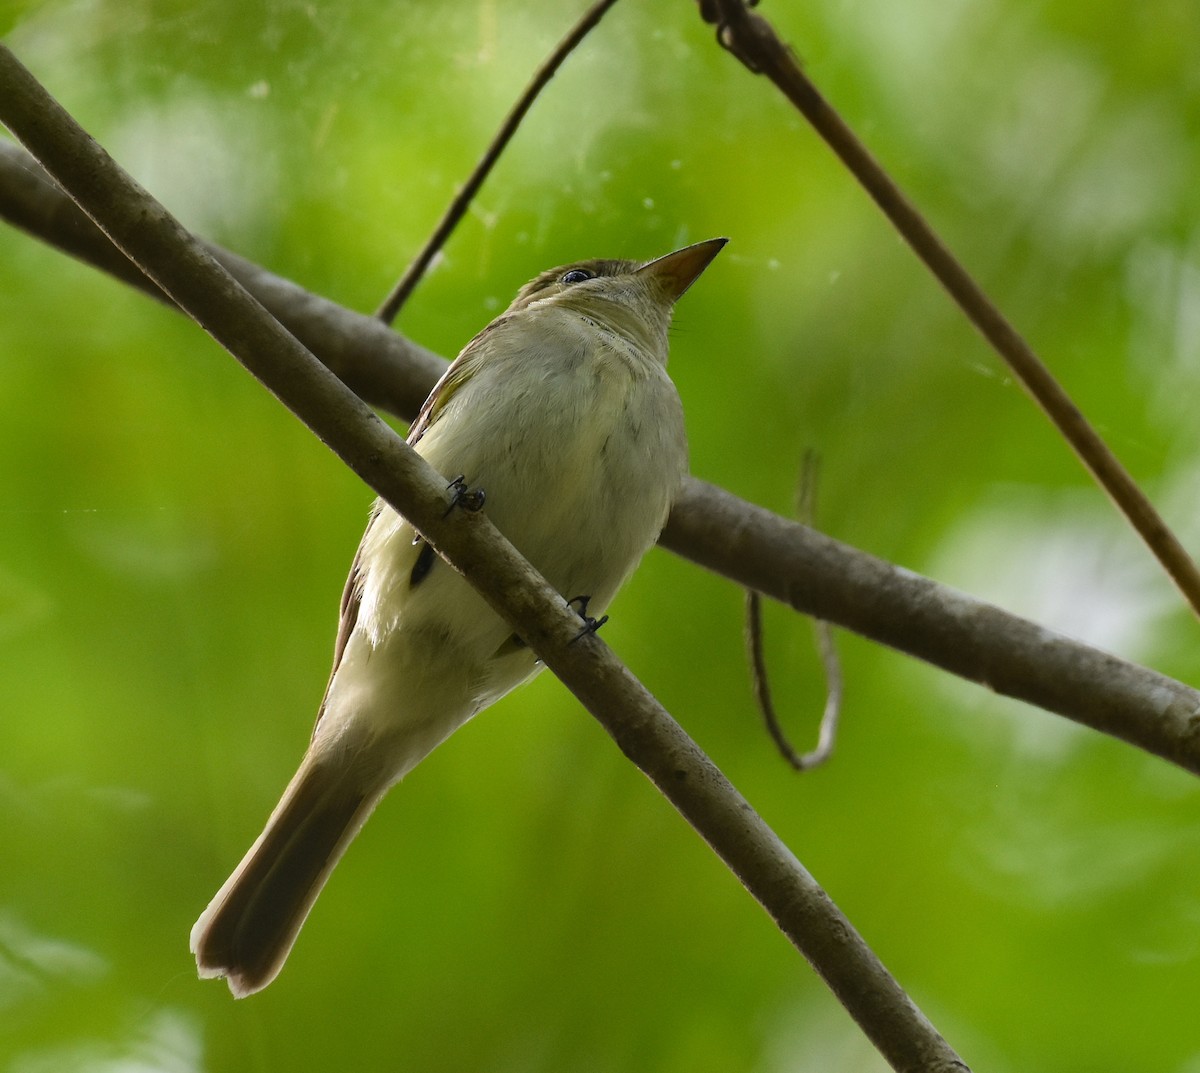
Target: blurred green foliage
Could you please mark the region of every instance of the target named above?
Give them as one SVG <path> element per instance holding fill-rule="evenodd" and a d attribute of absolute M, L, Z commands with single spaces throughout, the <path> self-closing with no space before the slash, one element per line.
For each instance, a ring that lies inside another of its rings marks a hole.
<path fill-rule="evenodd" d="M 195 977 L 186 946 L 189 925 L 257 832 L 300 756 L 327 671 L 337 599 L 370 494 L 207 338 L 177 316 L 10 230 L 0 248 L 0 1069 L 14 1073 L 147 1070 L 860 1071 L 883 1065 L 817 979 L 733 880 L 549 675 L 466 727 L 390 796 L 337 872 L 278 982 L 246 1003 Z M 719 233 L 734 241 L 679 308 L 672 369 L 688 410 L 694 473 L 785 513 L 804 449 L 823 455 L 819 523 L 835 536 L 1187 680 L 1200 677 L 1196 624 L 1055 435 L 816 138 L 770 89 L 720 52 L 690 3 L 619 4 L 549 88 L 403 318 L 402 331 L 450 356 L 543 267 L 584 256 L 650 256 Z M 1200 1071 L 1200 789 L 1194 779 L 1128 747 L 985 693 L 854 637 L 841 638 L 848 694 L 839 751 L 829 767 L 797 778 L 774 756 L 751 704 L 741 650 L 740 595 L 730 584 L 655 550 L 616 607 L 604 637 L 694 734 L 819 878 L 955 1047 L 979 1070 Z M 1032 341 L 1192 547 L 1200 546 L 1195 503 L 1200 441 L 1192 415 L 1200 371 L 1200 17 L 1189 0 L 773 3 L 763 5 L 828 94 Z M 350 306 L 372 310 L 435 221 L 529 74 L 583 5 L 529 2 L 351 4 L 212 0 L 25 0 L 0 12 L 10 45 L 117 158 L 197 231 Z M 824 696 L 806 622 L 767 609 L 775 690 L 799 742 L 809 740 Z"/>

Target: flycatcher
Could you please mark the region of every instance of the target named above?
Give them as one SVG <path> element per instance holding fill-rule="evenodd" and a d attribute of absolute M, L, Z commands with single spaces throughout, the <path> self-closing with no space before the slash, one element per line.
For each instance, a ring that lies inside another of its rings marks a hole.
<path fill-rule="evenodd" d="M 435 386 L 411 428 L 407 440 L 440 473 L 486 493 L 486 508 L 495 524 L 561 595 L 601 614 L 658 536 L 687 470 L 687 450 L 681 401 L 666 372 L 669 325 L 674 304 L 723 247 L 726 239 L 710 239 L 651 261 L 592 260 L 548 270 L 522 288 L 509 308 L 470 342 Z M 387 790 L 467 720 L 532 676 L 540 666 L 536 656 L 395 510 L 377 500 L 345 586 L 331 675 L 307 752 L 263 831 L 191 930 L 190 943 L 201 977 L 225 977 L 236 998 L 259 991 L 276 977 L 323 885 L 348 845 Z"/>

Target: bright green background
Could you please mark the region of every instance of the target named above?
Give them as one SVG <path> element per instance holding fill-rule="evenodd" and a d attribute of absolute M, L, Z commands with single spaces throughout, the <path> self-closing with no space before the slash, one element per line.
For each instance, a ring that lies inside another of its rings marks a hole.
<path fill-rule="evenodd" d="M 0 1070 L 16 1073 L 362 1070 L 871 1072 L 882 1064 L 820 982 L 721 866 L 549 675 L 459 733 L 388 798 L 336 873 L 278 982 L 245 1003 L 194 975 L 185 940 L 192 921 L 255 835 L 299 758 L 327 672 L 337 600 L 370 494 L 225 354 L 181 318 L 8 229 L 0 243 Z M 400 325 L 420 342 L 451 355 L 541 268 L 583 256 L 651 256 L 718 233 L 733 241 L 679 308 L 672 369 L 686 404 L 696 474 L 785 513 L 803 450 L 822 453 L 821 525 L 837 537 L 1184 679 L 1200 680 L 1197 625 L 1066 449 L 822 145 L 769 86 L 719 51 L 688 0 L 626 1 L 569 62 L 522 131 Z M 799 778 L 782 766 L 758 726 L 742 658 L 739 591 L 660 550 L 653 551 L 603 634 L 797 851 L 951 1042 L 977 1070 L 1200 1072 L 1200 783 L 1164 763 L 845 635 L 846 723 L 833 764 Z M 1200 16 L 1192 0 L 773 1 L 764 6 L 829 95 L 1040 351 L 1191 546 L 1200 547 L 1195 506 L 1200 440 L 1192 415 L 1200 379 Z M 24 0 L 0 19 L 11 46 L 123 163 L 197 231 L 352 307 L 372 310 L 426 234 L 528 75 L 583 5 L 552 0 L 371 4 L 149 0 Z M 808 740 L 823 697 L 807 623 L 771 607 L 769 646 L 778 696 L 799 741 Z"/>

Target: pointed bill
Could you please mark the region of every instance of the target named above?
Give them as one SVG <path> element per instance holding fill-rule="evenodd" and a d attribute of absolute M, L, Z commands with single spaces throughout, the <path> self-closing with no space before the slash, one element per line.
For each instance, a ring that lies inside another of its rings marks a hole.
<path fill-rule="evenodd" d="M 637 270 L 638 275 L 647 274 L 656 278 L 673 302 L 678 300 L 711 262 L 727 242 L 727 238 L 714 238 L 691 245 L 648 262 Z"/>

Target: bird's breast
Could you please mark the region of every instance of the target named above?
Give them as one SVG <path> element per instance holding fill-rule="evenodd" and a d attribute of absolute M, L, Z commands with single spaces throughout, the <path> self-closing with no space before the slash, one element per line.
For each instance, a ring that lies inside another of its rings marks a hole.
<path fill-rule="evenodd" d="M 417 448 L 448 479 L 462 473 L 470 484 L 485 489 L 487 512 L 498 527 L 564 596 L 588 595 L 605 604 L 659 532 L 686 468 L 686 445 L 679 397 L 661 365 L 636 351 L 628 342 L 587 323 L 567 321 L 548 332 L 534 332 L 517 347 L 499 347 L 469 385 L 461 389 Z"/>

